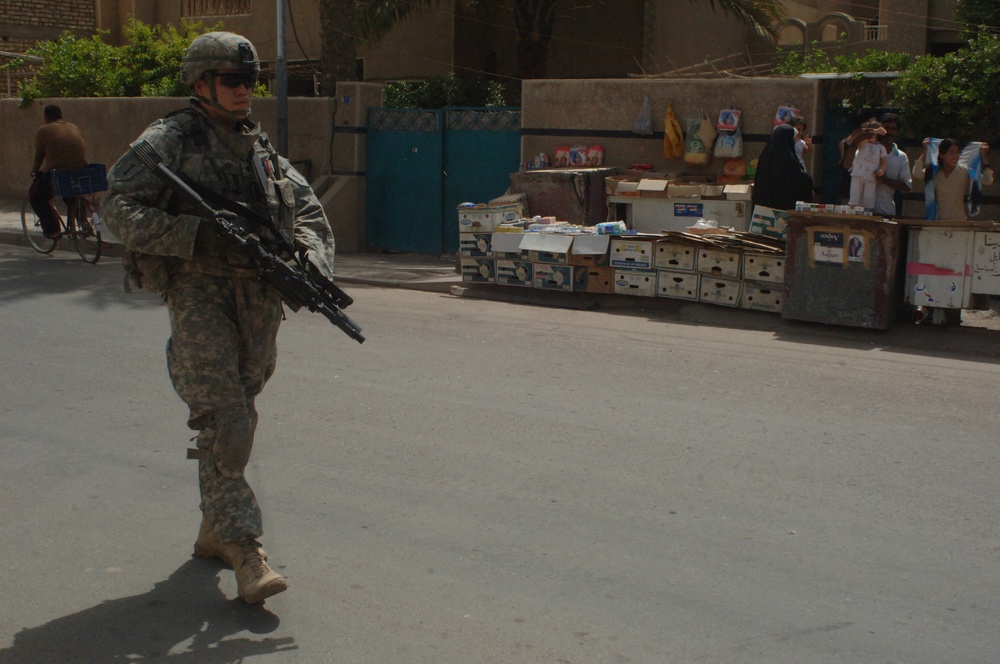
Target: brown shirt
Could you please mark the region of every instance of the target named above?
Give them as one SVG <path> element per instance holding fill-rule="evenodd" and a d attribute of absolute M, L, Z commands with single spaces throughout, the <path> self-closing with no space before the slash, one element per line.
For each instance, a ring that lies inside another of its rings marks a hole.
<path fill-rule="evenodd" d="M 63 169 L 72 170 L 87 167 L 86 146 L 79 129 L 75 124 L 62 120 L 58 120 L 44 124 L 37 132 L 35 139 L 35 157 L 31 172 L 42 170 Z"/>

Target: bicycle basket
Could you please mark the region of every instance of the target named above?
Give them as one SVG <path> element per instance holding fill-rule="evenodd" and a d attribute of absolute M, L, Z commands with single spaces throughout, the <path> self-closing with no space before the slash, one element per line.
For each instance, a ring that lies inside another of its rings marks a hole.
<path fill-rule="evenodd" d="M 50 172 L 51 184 L 53 195 L 63 197 L 73 197 L 95 192 L 108 190 L 105 164 L 88 164 L 85 168 L 76 170 L 58 170 L 54 169 Z"/>

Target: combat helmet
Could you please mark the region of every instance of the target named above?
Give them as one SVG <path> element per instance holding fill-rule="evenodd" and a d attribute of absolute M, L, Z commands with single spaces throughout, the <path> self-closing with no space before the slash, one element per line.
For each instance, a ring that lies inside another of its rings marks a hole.
<path fill-rule="evenodd" d="M 192 85 L 207 73 L 220 69 L 241 70 L 247 73 L 260 74 L 260 61 L 256 50 L 252 43 L 244 37 L 230 32 L 209 32 L 195 38 L 185 53 L 181 67 L 181 80 L 186 84 Z"/>

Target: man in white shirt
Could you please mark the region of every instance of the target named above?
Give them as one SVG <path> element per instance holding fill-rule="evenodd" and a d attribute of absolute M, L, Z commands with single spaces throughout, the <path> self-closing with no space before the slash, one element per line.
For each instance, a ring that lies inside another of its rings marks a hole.
<path fill-rule="evenodd" d="M 895 113 L 884 113 L 879 121 L 887 132 L 880 137 L 880 143 L 885 147 L 887 154 L 885 175 L 877 177 L 876 197 L 874 208 L 874 214 L 891 217 L 902 216 L 902 200 L 896 201 L 896 193 L 910 193 L 912 186 L 912 178 L 907 155 L 894 143 L 900 132 L 900 116 Z M 853 144 L 845 155 L 844 166 L 849 169 L 853 164 L 853 158 L 857 145 Z M 860 143 L 863 137 L 859 135 L 856 143 Z"/>

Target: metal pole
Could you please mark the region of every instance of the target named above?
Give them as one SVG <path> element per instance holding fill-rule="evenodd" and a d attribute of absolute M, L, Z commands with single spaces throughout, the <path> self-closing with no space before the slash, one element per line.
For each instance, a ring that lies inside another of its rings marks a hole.
<path fill-rule="evenodd" d="M 276 36 L 277 40 L 276 53 L 276 61 L 277 133 L 278 152 L 284 156 L 288 157 L 288 119 L 287 96 L 287 69 L 285 15 L 285 0 L 276 0 L 277 9 Z"/>

